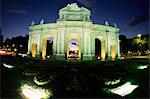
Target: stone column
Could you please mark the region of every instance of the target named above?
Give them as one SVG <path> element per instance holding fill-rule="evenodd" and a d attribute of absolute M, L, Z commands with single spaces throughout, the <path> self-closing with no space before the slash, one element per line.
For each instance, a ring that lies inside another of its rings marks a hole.
<path fill-rule="evenodd" d="M 118 58 L 121 58 L 120 51 L 120 45 L 119 34 L 117 33 L 116 32 L 117 36 L 117 54 Z"/>
<path fill-rule="evenodd" d="M 56 58 L 59 59 L 65 59 L 64 48 L 64 29 L 61 27 L 58 28 L 57 37 L 57 51 Z"/>
<path fill-rule="evenodd" d="M 106 30 L 106 47 L 107 49 L 106 48 L 107 55 L 108 57 L 108 30 Z"/>
<path fill-rule="evenodd" d="M 109 32 L 110 31 L 106 30 L 107 40 L 107 58 L 110 59 L 111 59 L 110 47 L 110 43 Z"/>
<path fill-rule="evenodd" d="M 57 51 L 57 46 L 56 48 L 57 44 L 57 32 L 54 32 L 53 35 L 53 55 L 56 55 Z"/>
<path fill-rule="evenodd" d="M 64 26 L 61 26 L 60 31 L 60 54 L 59 58 L 61 59 L 65 59 L 64 47 L 65 43 L 65 37 L 64 39 L 65 34 L 65 30 Z"/>
<path fill-rule="evenodd" d="M 84 54 L 87 54 L 87 36 L 86 32 L 84 32 Z M 85 31 L 87 30 L 83 30 Z"/>
<path fill-rule="evenodd" d="M 83 60 L 92 60 L 91 50 L 91 46 L 90 42 L 91 44 L 90 36 L 90 32 L 92 32 L 88 29 L 83 30 L 85 31 L 84 34 L 84 49 Z"/>
<path fill-rule="evenodd" d="M 111 50 L 110 52 L 111 48 L 110 50 L 111 44 L 110 46 L 110 41 L 107 42 L 109 42 L 108 47 L 108 59 L 111 59 Z"/>
<path fill-rule="evenodd" d="M 92 34 L 94 34 L 93 30 L 91 33 L 91 50 L 92 56 L 94 60 L 95 57 L 95 36 L 93 35 Z"/>
<path fill-rule="evenodd" d="M 65 45 L 64 40 L 64 33 L 65 35 L 64 31 L 65 33 L 64 29 L 65 28 L 61 29 L 61 54 L 64 54 L 64 43 Z"/>
<path fill-rule="evenodd" d="M 90 31 L 88 34 L 88 54 L 91 54 L 91 40 Z"/>
<path fill-rule="evenodd" d="M 36 58 L 40 59 L 42 57 L 40 56 L 41 50 L 41 36 L 42 30 L 38 32 L 38 35 L 36 39 L 37 41 L 37 49 Z"/>
<path fill-rule="evenodd" d="M 42 39 L 43 30 L 42 28 L 40 33 L 39 40 L 39 53 L 42 53 L 42 43 L 41 45 Z"/>
<path fill-rule="evenodd" d="M 30 54 L 31 52 L 31 39 L 32 37 L 30 32 L 29 31 L 29 35 L 28 46 L 28 50 L 27 54 Z"/>
<path fill-rule="evenodd" d="M 60 34 L 58 30 L 57 35 L 57 54 L 60 54 Z"/>

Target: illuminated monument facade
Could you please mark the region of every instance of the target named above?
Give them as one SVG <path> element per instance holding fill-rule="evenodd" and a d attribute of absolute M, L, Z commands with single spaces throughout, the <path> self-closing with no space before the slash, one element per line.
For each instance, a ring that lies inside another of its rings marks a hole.
<path fill-rule="evenodd" d="M 83 7 L 80 7 L 75 3 L 72 4 L 69 4 L 65 7 L 59 10 L 59 19 L 57 19 L 56 23 L 45 23 L 43 19 L 39 22 L 41 23 L 37 25 L 33 22 L 32 22 L 30 27 L 29 28 L 29 35 L 28 50 L 28 54 L 32 54 L 32 57 L 44 59 L 48 58 L 50 59 L 54 58 L 55 59 L 73 59 L 86 60 L 99 59 L 103 60 L 108 59 L 112 59 L 119 58 L 120 56 L 119 35 L 118 33 L 119 29 L 116 25 L 115 23 L 114 26 L 109 26 L 109 24 L 106 20 L 104 24 L 105 25 L 95 24 L 90 19 L 91 15 L 91 11 Z"/>

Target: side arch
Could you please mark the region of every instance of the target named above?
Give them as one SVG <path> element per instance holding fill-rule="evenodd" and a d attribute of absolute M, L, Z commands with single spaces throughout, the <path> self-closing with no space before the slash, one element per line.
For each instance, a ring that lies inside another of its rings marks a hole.
<path fill-rule="evenodd" d="M 111 58 L 114 59 L 116 58 L 117 53 L 117 49 L 115 48 L 117 48 L 116 44 L 111 44 L 110 46 Z"/>
<path fill-rule="evenodd" d="M 94 38 L 100 40 L 101 44 L 101 59 L 104 60 L 105 60 L 106 54 L 106 39 L 105 41 L 104 37 L 100 36 L 96 36 L 98 37 Z"/>
<path fill-rule="evenodd" d="M 37 44 L 36 43 L 32 43 L 32 57 L 36 58 L 34 57 L 36 57 L 37 49 Z"/>
<path fill-rule="evenodd" d="M 42 59 L 46 59 L 46 55 L 47 45 L 47 41 L 49 38 L 53 38 L 53 36 L 51 35 L 46 35 L 40 40 L 42 40 L 41 45 L 42 49 L 41 47 L 42 53 Z M 52 47 L 52 53 L 53 51 L 53 45 Z"/>

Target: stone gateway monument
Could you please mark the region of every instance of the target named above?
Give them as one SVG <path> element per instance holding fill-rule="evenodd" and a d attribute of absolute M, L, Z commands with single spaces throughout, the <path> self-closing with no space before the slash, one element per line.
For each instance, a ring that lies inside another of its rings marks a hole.
<path fill-rule="evenodd" d="M 59 17 L 56 22 L 57 23 L 45 23 L 43 19 L 40 22 L 40 24 L 36 24 L 32 22 L 30 27 L 29 28 L 29 37 L 28 48 L 28 52 L 32 57 L 44 59 L 64 59 L 71 60 L 69 59 L 85 60 L 89 60 L 98 59 L 102 60 L 109 59 L 115 59 L 120 57 L 119 35 L 119 33 L 118 35 L 119 29 L 115 23 L 114 26 L 110 26 L 108 22 L 109 21 L 105 21 L 104 25 L 96 24 L 93 23 L 90 18 L 91 16 L 91 11 L 86 8 L 82 7 L 80 7 L 75 3 L 71 4 L 69 4 L 65 7 L 59 10 Z"/>

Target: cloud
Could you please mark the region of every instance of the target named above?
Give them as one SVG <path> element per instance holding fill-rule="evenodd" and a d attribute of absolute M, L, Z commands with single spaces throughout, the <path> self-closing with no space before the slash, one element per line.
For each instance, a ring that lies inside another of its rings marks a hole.
<path fill-rule="evenodd" d="M 128 22 L 122 30 L 123 31 L 127 30 L 128 29 L 143 23 L 149 20 L 150 20 L 150 16 L 145 14 L 146 15 L 137 16 L 133 18 L 130 22 Z"/>
<path fill-rule="evenodd" d="M 94 6 L 94 5 L 92 1 L 93 0 L 77 0 L 77 1 L 87 7 L 93 8 Z"/>
<path fill-rule="evenodd" d="M 22 14 L 26 15 L 30 15 L 32 14 L 25 10 L 6 10 L 5 12 L 9 13 Z"/>

